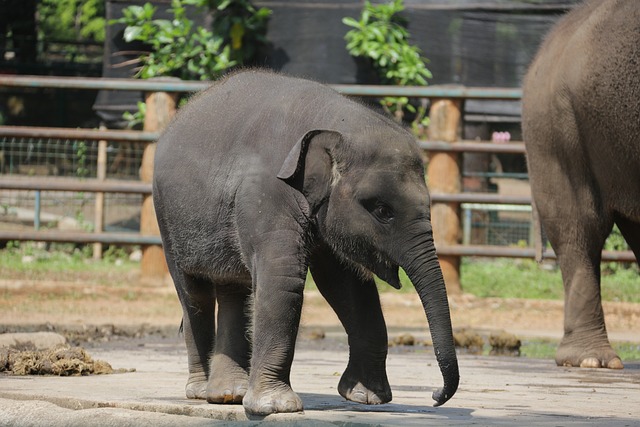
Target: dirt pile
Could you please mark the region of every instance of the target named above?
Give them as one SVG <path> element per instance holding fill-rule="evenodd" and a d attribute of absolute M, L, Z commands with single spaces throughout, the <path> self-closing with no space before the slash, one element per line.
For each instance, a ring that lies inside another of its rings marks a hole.
<path fill-rule="evenodd" d="M 459 330 L 454 331 L 453 337 L 455 346 L 459 349 L 463 349 L 467 354 L 482 354 L 483 349 L 484 345 L 484 340 L 482 336 L 478 333 L 474 331 L 463 328 Z"/>
<path fill-rule="evenodd" d="M 61 345 L 48 349 L 38 350 L 31 346 L 25 345 L 21 348 L 11 347 L 0 347 L 0 372 L 6 372 L 15 375 L 45 375 L 68 376 L 110 374 L 114 372 L 110 364 L 101 360 L 93 360 L 89 354 L 81 347 L 72 347 L 68 345 Z"/>
<path fill-rule="evenodd" d="M 503 331 L 496 334 L 491 334 L 489 338 L 489 343 L 491 346 L 491 350 L 490 354 L 493 355 L 520 356 L 521 339 L 514 335 Z"/>
<path fill-rule="evenodd" d="M 478 355 L 488 353 L 492 355 L 509 356 L 520 356 L 521 340 L 515 335 L 503 331 L 492 333 L 487 337 L 473 329 L 461 328 L 453 331 L 454 344 L 458 352 L 465 354 L 473 354 Z M 419 340 L 409 333 L 403 333 L 392 338 L 389 342 L 389 347 L 414 346 L 433 346 L 431 340 Z"/>

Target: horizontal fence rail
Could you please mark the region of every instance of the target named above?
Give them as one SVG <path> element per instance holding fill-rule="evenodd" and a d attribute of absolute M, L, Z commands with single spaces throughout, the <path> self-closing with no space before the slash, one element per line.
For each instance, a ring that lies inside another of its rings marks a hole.
<path fill-rule="evenodd" d="M 44 191 L 94 192 L 115 193 L 151 194 L 152 190 L 152 185 L 141 181 L 85 179 L 63 178 L 39 177 L 2 177 L 0 180 L 0 189 Z"/>
<path fill-rule="evenodd" d="M 116 90 L 158 92 L 197 92 L 209 87 L 214 83 L 209 81 L 182 81 L 170 78 L 161 78 L 145 80 L 136 79 L 56 77 L 28 76 L 0 75 L 0 87 L 57 88 L 95 90 Z M 482 99 L 505 100 L 520 100 L 522 93 L 520 88 L 493 88 L 467 87 L 454 85 L 414 86 L 356 85 L 335 84 L 337 85 L 329 85 L 339 92 L 347 95 L 373 97 L 400 96 L 427 98 Z"/>
<path fill-rule="evenodd" d="M 134 91 L 161 92 L 196 92 L 208 88 L 213 82 L 193 81 L 182 81 L 178 79 L 166 78 L 160 78 L 148 80 L 112 78 L 71 77 L 0 75 L 0 87 L 47 88 L 74 89 L 87 90 L 111 90 Z"/>
<path fill-rule="evenodd" d="M 447 193 L 431 193 L 431 201 L 437 203 L 475 203 L 498 204 L 525 205 L 531 205 L 531 197 L 527 196 L 518 196 L 504 195 L 493 193 L 459 193 L 455 194 Z"/>
<path fill-rule="evenodd" d="M 455 142 L 433 141 L 417 141 L 420 148 L 426 151 L 441 152 L 471 152 L 480 153 L 503 154 L 525 154 L 525 147 L 523 142 L 496 143 L 490 142 L 466 141 Z"/>
<path fill-rule="evenodd" d="M 436 245 L 438 255 L 485 257 L 525 258 L 535 258 L 535 248 L 525 248 L 487 245 L 452 245 L 448 246 Z M 629 262 L 635 262 L 635 257 L 632 251 L 610 251 L 604 250 L 602 253 L 602 261 Z M 548 259 L 556 259 L 557 257 L 554 251 L 548 249 L 543 252 L 543 258 Z"/>
<path fill-rule="evenodd" d="M 160 236 L 146 236 L 135 233 L 109 232 L 94 233 L 80 232 L 56 231 L 42 231 L 28 230 L 4 231 L 0 230 L 0 241 L 36 241 L 60 243 L 98 243 L 118 245 L 160 245 L 162 242 Z"/>
<path fill-rule="evenodd" d="M 69 128 L 36 127 L 20 126 L 0 126 L 0 137 L 31 138 L 46 138 L 76 140 L 99 140 L 129 142 L 153 142 L 157 140 L 160 134 L 156 132 L 150 132 L 127 130 L 107 130 L 91 129 Z"/>
<path fill-rule="evenodd" d="M 0 189 L 25 190 L 94 192 L 150 194 L 152 190 L 151 184 L 135 181 L 61 178 L 39 177 L 3 177 L 0 181 Z M 432 193 L 431 202 L 458 203 L 475 203 L 498 204 L 526 205 L 531 204 L 531 198 L 526 196 L 513 196 L 490 193 L 464 193 L 452 194 Z"/>
<path fill-rule="evenodd" d="M 118 233 L 114 232 L 102 233 L 69 232 L 61 231 L 36 231 L 32 230 L 22 231 L 0 231 L 0 241 L 9 241 L 13 240 L 67 243 L 93 243 L 135 245 L 158 245 L 162 243 L 160 236 L 146 236 L 135 233 Z M 457 245 L 455 246 L 437 246 L 438 255 L 482 257 L 528 258 L 535 258 L 535 248 L 502 247 L 487 245 Z M 635 257 L 632 251 L 606 251 L 602 251 L 602 261 L 629 262 L 635 262 Z M 556 259 L 556 253 L 552 250 L 545 250 L 544 259 Z"/>
<path fill-rule="evenodd" d="M 19 126 L 0 126 L 0 137 L 37 138 L 49 138 L 79 140 L 85 139 L 130 142 L 154 142 L 160 137 L 160 133 L 155 132 L 117 130 L 102 130 L 70 128 L 37 127 Z M 417 143 L 424 150 L 438 152 L 468 152 L 500 154 L 524 154 L 526 149 L 523 142 L 496 143 L 472 141 L 449 142 L 439 141 L 426 141 L 422 140 Z"/>

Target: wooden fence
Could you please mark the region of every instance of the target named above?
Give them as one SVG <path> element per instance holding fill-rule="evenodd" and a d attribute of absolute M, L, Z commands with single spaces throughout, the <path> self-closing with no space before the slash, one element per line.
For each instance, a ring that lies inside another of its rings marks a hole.
<path fill-rule="evenodd" d="M 99 130 L 0 126 L 0 137 L 31 137 L 100 140 L 97 178 L 87 179 L 0 176 L 0 189 L 43 191 L 72 191 L 93 192 L 97 194 L 95 226 L 93 233 L 36 230 L 20 231 L 0 231 L 0 240 L 27 240 L 57 242 L 95 243 L 98 255 L 102 244 L 137 244 L 143 246 L 142 275 L 151 278 L 164 273 L 166 268 L 160 246 L 161 242 L 151 201 L 151 183 L 153 168 L 154 141 L 175 112 L 177 94 L 181 92 L 195 92 L 207 87 L 209 83 L 168 80 L 147 80 L 14 76 L 0 76 L 0 86 L 25 87 L 48 87 L 96 90 L 125 90 L 144 91 L 146 95 L 147 109 L 143 131 Z M 462 228 L 461 203 L 489 204 L 531 205 L 530 197 L 501 195 L 492 193 L 462 193 L 461 154 L 465 152 L 488 153 L 525 153 L 523 142 L 495 143 L 472 141 L 462 141 L 459 133 L 462 122 L 462 106 L 465 99 L 520 100 L 520 89 L 482 88 L 468 88 L 457 86 L 402 87 L 391 86 L 335 85 L 335 89 L 346 95 L 379 97 L 386 96 L 404 96 L 431 99 L 429 139 L 419 143 L 428 154 L 427 178 L 432 198 L 432 219 L 437 249 L 448 288 L 455 292 L 460 289 L 460 258 L 466 256 L 534 258 L 534 248 L 461 244 Z M 105 193 L 134 193 L 143 195 L 140 233 L 107 233 L 102 230 L 102 211 L 100 195 Z M 145 144 L 139 181 L 105 180 L 104 167 L 106 141 Z M 629 251 L 617 252 L 603 251 L 603 261 L 635 261 L 634 254 Z M 555 258 L 553 251 L 546 250 L 545 257 Z"/>

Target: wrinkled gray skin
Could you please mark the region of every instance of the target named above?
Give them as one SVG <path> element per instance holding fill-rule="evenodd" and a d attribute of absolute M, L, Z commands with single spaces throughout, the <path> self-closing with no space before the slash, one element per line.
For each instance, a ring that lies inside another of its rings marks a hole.
<path fill-rule="evenodd" d="M 157 143 L 153 196 L 168 265 L 182 305 L 185 340 L 188 352 L 189 376 L 186 388 L 187 397 L 205 399 L 212 403 L 242 403 L 249 414 L 302 411 L 302 401 L 291 389 L 289 376 L 300 319 L 306 273 L 309 267 L 318 287 L 337 314 L 349 335 L 350 358 L 337 390 L 348 400 L 370 404 L 390 402 L 392 396 L 385 370 L 388 337 L 372 272 L 398 287 L 398 266 L 402 266 L 411 278 L 423 302 L 431 330 L 435 352 L 444 378 L 444 388 L 433 393 L 437 406 L 446 402 L 456 392 L 459 377 L 445 287 L 434 248 L 427 190 L 420 156 L 412 136 L 393 122 L 345 98 L 324 85 L 260 71 L 247 71 L 228 77 L 189 102 Z M 217 301 L 218 317 L 214 320 L 214 305 Z"/>
<path fill-rule="evenodd" d="M 600 272 L 601 250 L 615 222 L 638 259 L 640 259 L 640 3 L 636 0 L 589 1 L 571 12 L 556 25 L 542 46 L 525 79 L 523 101 L 523 128 L 533 195 L 539 217 L 558 258 L 563 277 L 565 293 L 564 335 L 555 358 L 558 365 L 590 367 L 623 368 L 622 362 L 610 346 L 607 335 L 600 294 Z"/>

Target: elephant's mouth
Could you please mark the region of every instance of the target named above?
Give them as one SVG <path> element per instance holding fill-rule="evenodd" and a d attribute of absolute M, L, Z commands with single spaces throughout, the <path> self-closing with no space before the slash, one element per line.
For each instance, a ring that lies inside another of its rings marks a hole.
<path fill-rule="evenodd" d="M 402 286 L 399 279 L 399 265 L 389 259 L 386 255 L 376 252 L 369 251 L 363 249 L 351 251 L 352 255 L 346 255 L 344 251 L 340 248 L 334 246 L 333 248 L 336 254 L 337 254 L 357 271 L 365 277 L 374 274 L 394 288 L 399 290 Z M 358 254 L 355 257 L 353 254 Z"/>
<path fill-rule="evenodd" d="M 369 267 L 367 264 L 371 263 L 363 263 L 366 269 L 370 271 L 394 288 L 399 290 L 402 286 L 399 279 L 399 265 L 393 262 L 383 255 L 376 253 L 373 264 Z"/>
<path fill-rule="evenodd" d="M 389 266 L 385 266 L 386 268 L 377 271 L 373 271 L 378 277 L 387 283 L 391 286 L 396 289 L 400 289 L 402 285 L 400 282 L 398 273 L 399 269 L 399 265 L 391 265 Z"/>

